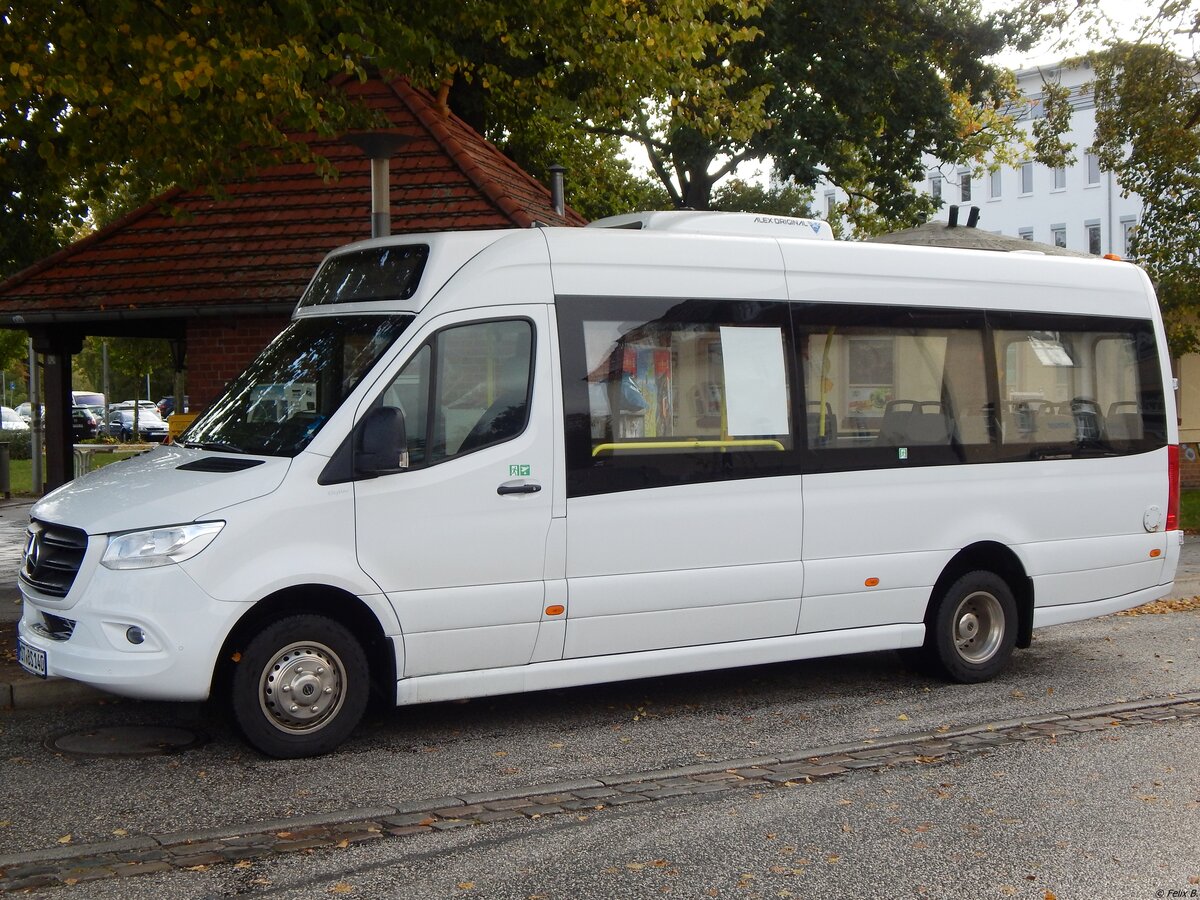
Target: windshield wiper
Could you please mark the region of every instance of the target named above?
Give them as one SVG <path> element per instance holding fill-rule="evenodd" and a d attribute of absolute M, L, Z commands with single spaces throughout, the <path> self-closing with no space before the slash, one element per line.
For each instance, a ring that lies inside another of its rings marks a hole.
<path fill-rule="evenodd" d="M 219 452 L 225 452 L 241 454 L 246 454 L 249 452 L 234 445 L 222 442 L 206 442 L 184 441 L 183 446 L 192 449 L 201 449 Z"/>

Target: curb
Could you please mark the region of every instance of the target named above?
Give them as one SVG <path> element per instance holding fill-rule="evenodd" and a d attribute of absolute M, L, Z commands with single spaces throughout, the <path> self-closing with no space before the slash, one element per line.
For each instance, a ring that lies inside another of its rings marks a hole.
<path fill-rule="evenodd" d="M 267 859 L 289 853 L 346 848 L 355 843 L 480 826 L 507 820 L 531 820 L 561 814 L 600 811 L 630 804 L 729 791 L 752 786 L 758 790 L 794 788 L 859 772 L 880 772 L 906 765 L 937 765 L 971 753 L 1027 742 L 1054 740 L 1071 734 L 1150 725 L 1172 720 L 1200 718 L 1200 692 L 1107 705 L 1034 717 L 789 752 L 778 756 L 708 763 L 670 769 L 536 785 L 492 793 L 469 793 L 372 808 L 348 809 L 305 816 L 199 830 L 129 836 L 121 840 L 0 855 L 0 893 L 70 885 L 80 882 Z"/>

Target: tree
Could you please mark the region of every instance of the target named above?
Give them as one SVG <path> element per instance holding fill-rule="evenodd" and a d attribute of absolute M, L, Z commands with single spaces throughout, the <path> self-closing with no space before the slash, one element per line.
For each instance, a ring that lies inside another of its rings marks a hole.
<path fill-rule="evenodd" d="M 1141 43 L 1115 42 L 1093 57 L 1096 73 L 1097 133 L 1094 147 L 1104 168 L 1112 171 L 1123 192 L 1140 194 L 1144 206 L 1134 241 L 1135 256 L 1156 283 L 1173 356 L 1180 356 L 1200 349 L 1197 317 L 1200 313 L 1200 82 L 1200 61 L 1180 56 L 1164 32 L 1159 39 Z M 1179 11 L 1187 13 L 1186 27 L 1195 32 L 1196 4 L 1174 4 Z"/>
<path fill-rule="evenodd" d="M 617 118 L 633 114 L 645 97 L 678 83 L 704 94 L 713 79 L 726 77 L 720 65 L 697 70 L 692 60 L 731 40 L 743 0 L 665 0 L 652 6 L 615 0 L 551 0 L 535 4 L 488 0 L 465 4 L 428 0 L 269 0 L 233 5 L 213 0 L 24 0 L 0 5 L 0 162 L 2 275 L 30 263 L 85 222 L 84 209 L 135 203 L 172 184 L 218 190 L 220 184 L 277 161 L 302 161 L 333 178 L 333 167 L 314 153 L 304 135 L 326 136 L 379 124 L 369 110 L 354 105 L 339 87 L 339 75 L 362 79 L 373 71 L 406 76 L 447 100 L 452 86 L 490 92 L 511 123 L 569 97 L 586 114 Z M 29 235 L 16 239 L 22 217 L 36 225 Z M 469 90 L 462 109 L 470 115 Z M 724 28 L 722 15 L 736 22 Z"/>
<path fill-rule="evenodd" d="M 962 0 L 860 0 L 834 4 L 803 0 L 772 0 L 750 25 L 755 35 L 722 48 L 737 78 L 726 79 L 721 103 L 714 106 L 709 98 L 672 88 L 645 113 L 609 129 L 642 143 L 676 206 L 707 208 L 715 184 L 743 162 L 771 158 L 777 173 L 809 188 L 822 177 L 844 188 L 851 196 L 850 214 L 866 219 L 873 215 L 904 224 L 923 220 L 933 208 L 912 186 L 924 177 L 920 157 L 927 152 L 949 162 L 993 160 L 1017 136 L 1015 83 L 1000 70 L 982 61 L 1019 33 L 1007 18 L 981 18 L 976 4 Z M 714 60 L 705 56 L 696 65 L 709 66 Z"/>
<path fill-rule="evenodd" d="M 761 185 L 745 181 L 739 178 L 732 178 L 714 187 L 710 204 L 713 210 L 728 211 L 757 212 L 773 215 L 810 218 L 815 216 L 812 206 L 812 191 L 789 182 L 780 184 Z"/>
<path fill-rule="evenodd" d="M 162 339 L 146 338 L 119 338 L 109 340 L 109 367 L 116 373 L 132 380 L 134 400 L 133 425 L 135 440 L 138 436 L 139 426 L 138 401 L 142 399 L 142 389 L 148 375 L 172 366 L 168 342 Z M 105 398 L 111 403 L 113 398 Z"/>

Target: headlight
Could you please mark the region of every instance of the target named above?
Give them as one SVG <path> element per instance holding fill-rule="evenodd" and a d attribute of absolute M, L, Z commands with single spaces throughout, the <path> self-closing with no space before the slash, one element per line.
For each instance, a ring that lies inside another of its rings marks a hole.
<path fill-rule="evenodd" d="M 111 537 L 101 563 L 111 569 L 125 569 L 148 568 L 178 563 L 193 557 L 202 551 L 211 542 L 224 526 L 225 522 L 205 522 L 127 533 Z"/>

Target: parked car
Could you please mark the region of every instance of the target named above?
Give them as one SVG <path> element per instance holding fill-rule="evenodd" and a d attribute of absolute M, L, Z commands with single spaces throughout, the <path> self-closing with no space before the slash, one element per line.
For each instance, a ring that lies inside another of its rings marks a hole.
<path fill-rule="evenodd" d="M 30 402 L 23 402 L 14 409 L 17 414 L 26 424 L 30 424 L 32 419 L 32 407 Z M 43 419 L 44 419 L 44 407 L 40 407 Z"/>
<path fill-rule="evenodd" d="M 106 399 L 104 394 L 92 391 L 72 391 L 72 406 L 101 407 L 105 405 Z"/>
<path fill-rule="evenodd" d="M 122 401 L 112 406 L 113 409 L 124 409 L 131 410 L 136 405 L 139 409 L 148 410 L 157 414 L 158 412 L 158 406 L 154 402 L 146 399 L 136 401 L 130 400 Z"/>
<path fill-rule="evenodd" d="M 102 418 L 86 406 L 77 406 L 72 406 L 72 441 L 79 442 L 92 439 L 97 436 Z"/>
<path fill-rule="evenodd" d="M 168 433 L 168 427 L 154 409 L 138 409 L 137 425 L 140 439 L 149 442 L 164 442 Z M 124 442 L 132 441 L 134 437 L 134 410 L 130 408 L 113 408 L 108 421 L 108 434 Z"/>
<path fill-rule="evenodd" d="M 166 396 L 158 401 L 157 408 L 160 415 L 165 419 L 175 412 L 175 398 L 172 396 Z M 187 413 L 189 409 L 189 397 L 185 395 L 184 399 L 182 412 Z"/>
<path fill-rule="evenodd" d="M 7 431 L 28 431 L 30 426 L 18 414 L 15 410 L 6 406 L 0 407 L 0 428 Z"/>

